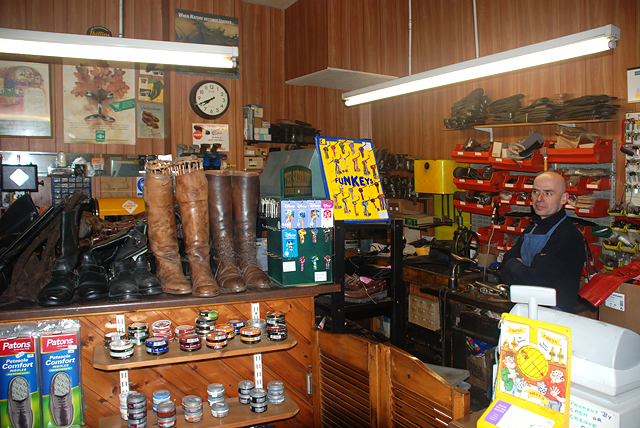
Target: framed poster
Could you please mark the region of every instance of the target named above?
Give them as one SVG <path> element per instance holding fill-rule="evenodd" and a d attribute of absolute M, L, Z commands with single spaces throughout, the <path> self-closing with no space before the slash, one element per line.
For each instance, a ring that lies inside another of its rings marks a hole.
<path fill-rule="evenodd" d="M 327 196 L 334 202 L 334 219 L 349 222 L 384 222 L 389 221 L 388 207 L 381 183 L 372 142 L 368 140 L 344 139 L 325 137 L 316 137 L 316 144 Z"/>
<path fill-rule="evenodd" d="M 123 68 L 132 64 L 115 62 L 87 63 L 70 60 L 64 62 L 63 69 L 64 143 L 116 144 L 135 145 L 136 141 L 136 85 L 134 69 Z M 154 118 L 147 115 L 146 119 L 153 121 L 163 119 L 153 112 Z M 154 130 L 153 123 L 149 131 Z"/>
<path fill-rule="evenodd" d="M 49 65 L 36 63 L 5 61 L 0 61 L 0 136 L 43 137 L 51 137 L 51 110 Z"/>

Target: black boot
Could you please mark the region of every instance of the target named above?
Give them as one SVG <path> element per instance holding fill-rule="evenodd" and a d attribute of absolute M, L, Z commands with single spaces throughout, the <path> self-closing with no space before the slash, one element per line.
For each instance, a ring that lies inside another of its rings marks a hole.
<path fill-rule="evenodd" d="M 111 270 L 112 274 L 112 278 L 109 284 L 109 302 L 129 302 L 141 300 L 141 295 L 136 281 L 133 272 L 136 266 L 134 261 L 130 259 L 126 260 L 115 261 Z"/>
<path fill-rule="evenodd" d="M 51 275 L 48 281 L 38 294 L 37 300 L 39 305 L 44 306 L 58 306 L 67 305 L 72 302 L 77 283 L 75 269 L 78 263 L 79 254 L 78 241 L 78 225 L 80 210 L 73 210 L 61 213 L 60 248 L 60 254 L 54 263 Z"/>
<path fill-rule="evenodd" d="M 121 248 L 116 252 L 115 260 L 111 269 L 111 280 L 109 284 L 109 302 L 116 302 L 136 301 L 141 300 L 141 294 L 134 273 L 136 266 L 135 260 L 143 255 L 148 249 L 147 243 L 148 239 L 145 233 L 146 225 L 142 220 L 129 232 L 128 237 Z"/>
<path fill-rule="evenodd" d="M 140 293 L 142 295 L 153 295 L 162 293 L 162 288 L 160 283 L 156 276 L 151 273 L 149 260 L 147 254 L 143 254 L 136 259 L 133 274 Z"/>
<path fill-rule="evenodd" d="M 109 251 L 115 251 L 116 246 L 123 244 L 129 237 L 129 230 L 124 230 L 105 240 L 97 242 L 82 254 L 77 270 L 78 274 L 78 296 L 83 301 L 95 300 L 109 296 L 109 284 L 107 272 L 104 266 L 105 256 L 109 257 Z"/>

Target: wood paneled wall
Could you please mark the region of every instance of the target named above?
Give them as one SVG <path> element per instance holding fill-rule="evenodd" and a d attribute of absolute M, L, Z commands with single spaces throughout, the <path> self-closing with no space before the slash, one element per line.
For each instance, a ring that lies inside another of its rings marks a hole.
<path fill-rule="evenodd" d="M 605 94 L 618 97 L 617 103 L 622 106 L 615 122 L 583 125 L 588 129 L 619 142 L 621 138 L 621 122 L 626 111 L 640 111 L 640 105 L 626 103 L 626 69 L 640 65 L 639 42 L 640 6 L 636 0 L 603 1 L 599 0 L 524 0 L 515 2 L 507 0 L 477 0 L 478 37 L 480 57 L 610 24 L 618 26 L 621 30 L 621 39 L 613 51 L 536 68 L 449 86 L 402 97 L 372 103 L 372 137 L 376 148 L 388 148 L 394 152 L 416 155 L 424 159 L 450 159 L 453 146 L 470 137 L 483 141 L 490 139 L 487 133 L 472 130 L 460 131 L 445 130 L 443 119 L 450 116 L 450 106 L 477 88 L 482 88 L 492 101 L 516 94 L 524 94 L 523 106 L 538 98 L 559 93 L 568 93 L 572 97 L 594 94 Z M 428 1 L 412 0 L 413 41 L 412 58 L 412 71 L 416 73 L 475 58 L 472 0 Z M 494 141 L 514 142 L 536 130 L 549 140 L 555 140 L 556 125 L 544 125 L 536 127 L 499 128 L 494 130 Z M 618 180 L 623 179 L 624 156 L 618 156 Z M 623 188 L 618 185 L 618 198 Z"/>

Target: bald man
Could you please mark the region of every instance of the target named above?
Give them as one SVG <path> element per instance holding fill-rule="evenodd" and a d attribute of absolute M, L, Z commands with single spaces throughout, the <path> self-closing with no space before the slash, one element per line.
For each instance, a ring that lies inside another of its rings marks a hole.
<path fill-rule="evenodd" d="M 568 200 L 564 177 L 554 172 L 544 172 L 535 178 L 532 191 L 533 217 L 533 224 L 529 226 L 519 238 L 515 245 L 505 254 L 500 269 L 500 280 L 507 285 L 530 285 L 550 287 L 557 289 L 557 306 L 565 312 L 575 313 L 583 265 L 586 260 L 584 241 L 581 233 L 567 216 L 564 206 Z"/>

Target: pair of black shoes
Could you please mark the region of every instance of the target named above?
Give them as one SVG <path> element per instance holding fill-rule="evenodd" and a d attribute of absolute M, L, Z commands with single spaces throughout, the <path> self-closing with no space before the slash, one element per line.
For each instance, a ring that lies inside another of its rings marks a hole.
<path fill-rule="evenodd" d="M 49 280 L 38 294 L 38 303 L 42 306 L 61 306 L 71 304 L 76 288 L 78 292 L 78 296 L 81 301 L 90 301 L 108 297 L 111 302 L 140 301 L 142 295 L 160 294 L 162 290 L 158 279 L 151 273 L 147 255 L 147 247 L 146 222 L 140 221 L 132 230 L 125 230 L 109 238 L 94 245 L 78 258 L 77 227 L 65 227 L 65 216 L 63 219 L 61 234 L 61 254 L 56 261 Z M 109 273 L 104 266 L 111 266 Z"/>
<path fill-rule="evenodd" d="M 16 376 L 9 381 L 7 400 L 7 410 L 11 426 L 15 428 L 32 428 L 34 425 L 34 417 L 32 408 L 30 387 L 27 379 L 21 376 Z M 58 372 L 52 378 L 50 387 L 49 406 L 50 413 L 54 423 L 59 427 L 69 427 L 73 421 L 74 415 L 74 408 L 72 398 L 72 389 L 70 376 L 64 372 Z"/>

